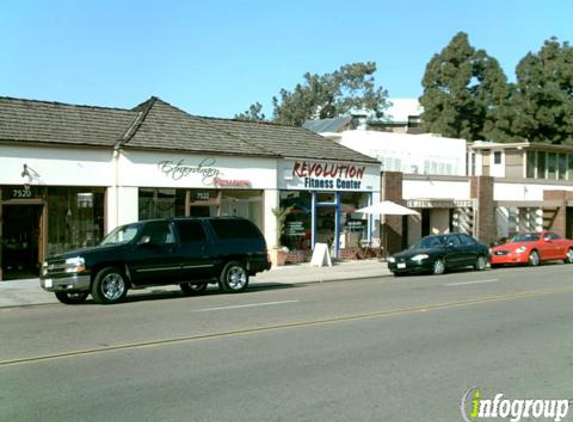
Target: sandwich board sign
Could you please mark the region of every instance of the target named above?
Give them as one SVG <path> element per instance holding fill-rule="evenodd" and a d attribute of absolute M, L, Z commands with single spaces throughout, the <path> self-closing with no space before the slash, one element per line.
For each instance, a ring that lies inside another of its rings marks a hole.
<path fill-rule="evenodd" d="M 310 265 L 315 266 L 321 267 L 326 265 L 327 266 L 332 267 L 332 262 L 327 244 L 323 243 L 316 243 L 314 249 Z"/>

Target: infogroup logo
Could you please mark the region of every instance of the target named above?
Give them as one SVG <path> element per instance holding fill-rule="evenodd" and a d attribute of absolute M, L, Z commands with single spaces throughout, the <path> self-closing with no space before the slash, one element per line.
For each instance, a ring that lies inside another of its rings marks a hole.
<path fill-rule="evenodd" d="M 556 422 L 560 422 L 568 413 L 570 403 L 570 399 L 512 399 L 504 398 L 504 393 L 497 393 L 490 398 L 484 398 L 481 388 L 476 387 L 472 387 L 465 392 L 462 397 L 460 407 L 462 417 L 465 422 L 473 422 L 481 419 L 494 418 L 508 419 L 512 422 L 519 422 L 523 419 L 552 420 Z"/>

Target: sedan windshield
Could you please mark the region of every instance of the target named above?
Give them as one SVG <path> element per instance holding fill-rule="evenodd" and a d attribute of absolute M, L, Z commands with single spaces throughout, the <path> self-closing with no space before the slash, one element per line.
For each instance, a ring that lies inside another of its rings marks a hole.
<path fill-rule="evenodd" d="M 102 246 L 108 246 L 128 243 L 135 238 L 140 228 L 140 224 L 133 224 L 119 227 L 115 229 L 109 234 L 105 237 L 101 243 Z"/>
<path fill-rule="evenodd" d="M 411 246 L 410 249 L 425 249 L 430 248 L 441 247 L 444 245 L 445 237 L 443 236 L 431 236 L 422 239 L 418 242 Z"/>
<path fill-rule="evenodd" d="M 538 241 L 540 238 L 539 234 L 533 233 L 529 233 L 525 234 L 520 234 L 516 235 L 512 238 L 510 242 L 512 243 L 527 242 L 531 242 Z"/>

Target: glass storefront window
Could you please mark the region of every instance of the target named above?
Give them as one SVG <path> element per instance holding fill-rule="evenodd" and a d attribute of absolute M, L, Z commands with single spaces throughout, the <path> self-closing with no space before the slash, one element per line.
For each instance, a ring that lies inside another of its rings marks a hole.
<path fill-rule="evenodd" d="M 369 198 L 370 194 L 359 192 L 341 193 L 342 218 L 341 219 L 341 248 L 361 247 L 368 238 L 368 215 L 356 213 L 356 210 L 368 206 Z"/>
<path fill-rule="evenodd" d="M 282 245 L 290 249 L 296 249 L 307 250 L 311 248 L 311 223 L 312 213 L 311 192 L 288 191 L 284 191 L 280 193 L 280 208 L 285 209 L 290 208 L 290 211 L 286 218 L 282 233 L 280 240 Z"/>
<path fill-rule="evenodd" d="M 63 252 L 74 249 L 93 246 L 100 242 L 104 234 L 104 188 L 69 187 L 48 187 L 48 255 Z"/>
<path fill-rule="evenodd" d="M 139 188 L 139 219 L 142 220 L 158 218 L 165 218 L 185 215 L 185 190 L 167 189 Z"/>

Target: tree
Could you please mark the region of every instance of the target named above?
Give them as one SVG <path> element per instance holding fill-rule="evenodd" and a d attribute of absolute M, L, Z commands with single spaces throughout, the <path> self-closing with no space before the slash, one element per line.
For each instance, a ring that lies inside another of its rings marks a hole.
<path fill-rule="evenodd" d="M 279 97 L 273 97 L 273 121 L 280 124 L 300 126 L 309 119 L 321 119 L 337 117 L 343 115 L 348 114 L 354 110 L 381 117 L 386 106 L 387 92 L 381 88 L 376 89 L 373 75 L 376 70 L 376 64 L 371 62 L 344 65 L 335 72 L 322 75 L 308 73 L 304 74 L 304 82 L 296 85 L 292 92 L 282 88 Z M 250 107 L 249 111 L 235 116 L 237 118 L 248 118 L 254 116 L 260 116 L 260 104 L 256 103 Z M 253 115 L 252 111 L 257 111 Z"/>
<path fill-rule="evenodd" d="M 516 69 L 516 84 L 512 86 L 511 95 L 506 104 L 497 111 L 497 118 L 505 122 L 505 126 L 496 126 L 497 136 L 500 141 L 524 141 L 557 144 L 573 143 L 573 48 L 566 42 L 561 44 L 553 37 L 546 41 L 539 52 L 535 54 L 529 53 L 521 60 Z"/>
<path fill-rule="evenodd" d="M 462 138 L 471 141 L 484 138 L 484 129 L 494 125 L 495 115 L 491 111 L 496 108 L 507 95 L 507 85 L 506 78 L 497 60 L 491 57 L 483 50 L 476 50 L 470 45 L 467 34 L 460 32 L 454 36 L 448 45 L 431 59 L 426 68 L 422 83 L 424 90 L 423 94 L 420 98 L 420 102 L 424 109 L 422 116 L 422 129 L 428 132 L 439 133 L 447 137 Z"/>
<path fill-rule="evenodd" d="M 262 113 L 262 103 L 257 102 L 251 105 L 248 110 L 242 113 L 235 115 L 235 119 L 239 120 L 250 121 L 265 121 L 265 114 Z"/>

